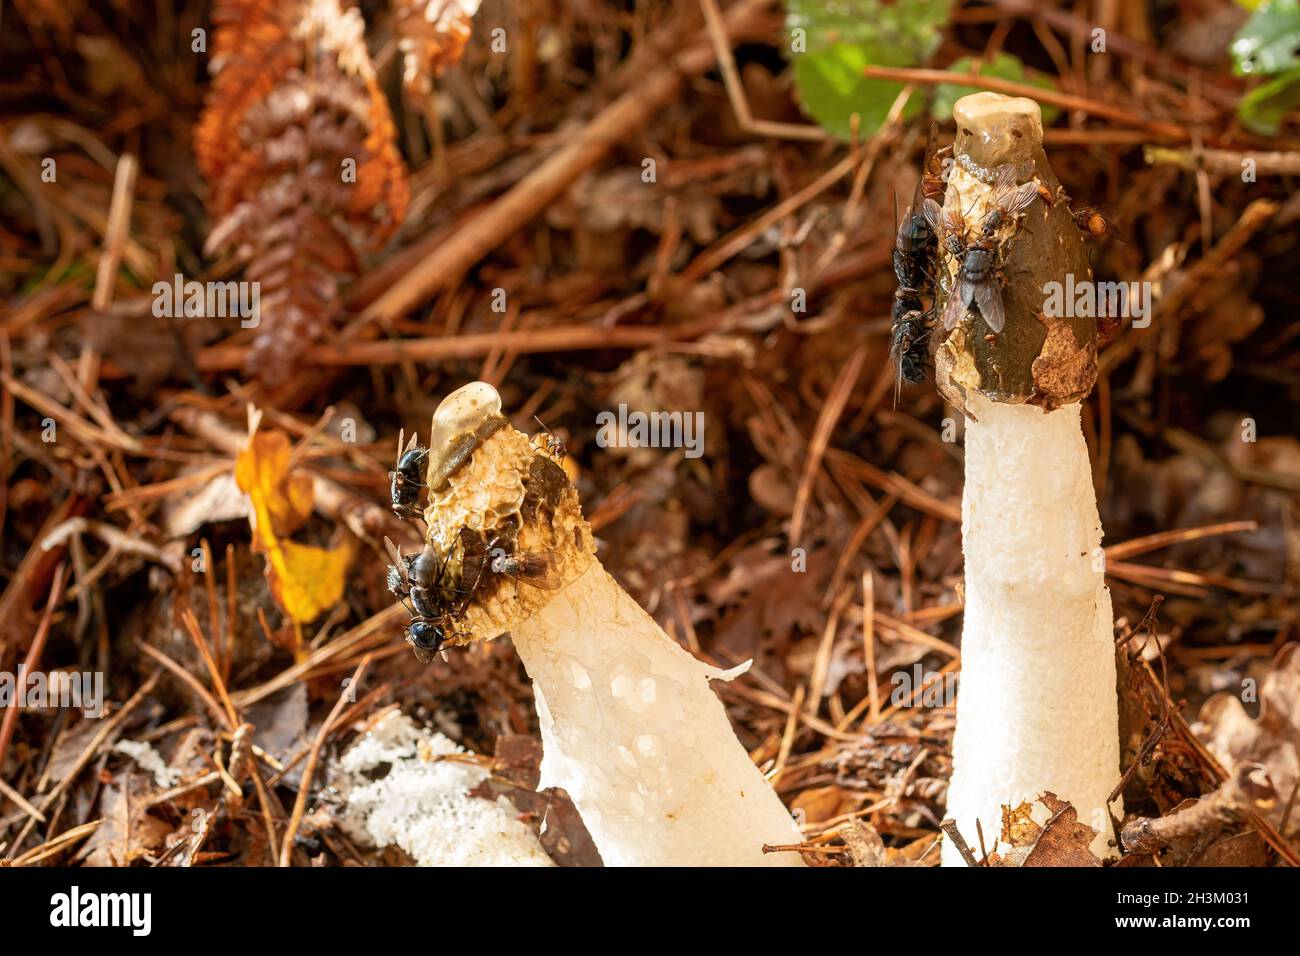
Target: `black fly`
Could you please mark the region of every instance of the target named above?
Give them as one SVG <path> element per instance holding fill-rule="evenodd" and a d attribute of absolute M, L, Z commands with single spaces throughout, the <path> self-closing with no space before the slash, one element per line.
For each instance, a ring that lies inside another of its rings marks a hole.
<path fill-rule="evenodd" d="M 924 197 L 924 186 L 936 153 L 937 139 L 937 124 L 932 124 L 920 175 L 912 202 L 904 212 L 901 223 L 896 223 L 895 240 L 892 259 L 897 285 L 891 309 L 891 355 L 897 366 L 900 379 L 910 384 L 917 384 L 924 380 L 924 366 L 929 353 L 924 343 L 927 336 L 926 310 L 923 300 L 932 290 L 931 266 L 936 243 L 936 233 L 926 214 L 926 207 L 935 201 Z"/>
<path fill-rule="evenodd" d="M 447 641 L 470 636 L 469 632 L 461 629 L 469 603 L 494 574 L 539 588 L 555 589 L 561 586 L 556 556 L 551 552 L 517 552 L 511 539 L 496 536 L 487 544 L 479 533 L 462 527 L 458 540 L 445 555 L 429 544 L 420 552 L 405 555 L 385 536 L 384 543 L 393 562 L 387 569 L 387 587 L 401 602 L 412 617 L 404 635 L 421 663 L 431 663 Z M 451 558 L 459 550 L 458 566 Z"/>
<path fill-rule="evenodd" d="M 399 435 L 399 457 L 394 470 L 389 473 L 390 483 L 390 500 L 392 511 L 399 517 L 408 521 L 414 516 L 420 493 L 425 486 L 424 475 L 428 459 L 428 449 L 418 445 L 414 434 L 404 451 L 402 447 L 402 437 Z"/>
<path fill-rule="evenodd" d="M 891 355 L 897 366 L 900 378 L 910 384 L 918 384 L 925 379 L 924 359 L 927 352 L 923 343 L 929 333 L 924 318 L 924 314 L 918 311 L 911 311 L 893 323 L 891 337 Z"/>

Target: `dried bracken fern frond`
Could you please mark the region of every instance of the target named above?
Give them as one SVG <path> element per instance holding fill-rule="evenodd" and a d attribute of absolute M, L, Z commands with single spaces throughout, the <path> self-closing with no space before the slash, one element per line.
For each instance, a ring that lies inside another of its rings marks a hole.
<path fill-rule="evenodd" d="M 471 22 L 480 5 L 480 0 L 394 0 L 393 8 L 396 27 L 400 37 L 399 48 L 404 55 L 403 81 L 408 93 L 417 96 L 426 96 L 432 91 L 432 79 L 458 63 L 471 35 Z"/>
<path fill-rule="evenodd" d="M 364 22 L 356 8 L 341 9 L 339 0 L 219 0 L 213 15 L 216 30 L 211 68 L 215 78 L 195 138 L 196 160 L 212 188 L 208 203 L 214 222 L 205 247 L 209 253 L 234 251 L 247 262 L 246 278 L 260 283 L 260 326 L 250 357 L 250 370 L 271 385 L 283 379 L 295 358 L 323 335 L 337 308 L 339 279 L 357 275 L 363 254 L 383 241 L 403 218 L 409 194 L 405 167 L 396 147 L 393 124 L 364 45 Z"/>

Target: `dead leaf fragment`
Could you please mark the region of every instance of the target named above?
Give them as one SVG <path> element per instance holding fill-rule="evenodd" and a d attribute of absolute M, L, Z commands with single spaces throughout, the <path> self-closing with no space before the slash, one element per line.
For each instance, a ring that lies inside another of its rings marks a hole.
<path fill-rule="evenodd" d="M 258 431 L 255 423 L 248 443 L 236 459 L 235 478 L 240 488 L 250 499 L 254 550 L 267 556 L 266 575 L 273 598 L 293 623 L 297 644 L 301 644 L 301 626 L 314 620 L 342 598 L 347 570 L 355 547 L 347 537 L 329 549 L 300 543 L 286 537 L 304 524 L 312 511 L 313 483 L 309 476 L 288 474 L 292 448 L 284 433 Z"/>

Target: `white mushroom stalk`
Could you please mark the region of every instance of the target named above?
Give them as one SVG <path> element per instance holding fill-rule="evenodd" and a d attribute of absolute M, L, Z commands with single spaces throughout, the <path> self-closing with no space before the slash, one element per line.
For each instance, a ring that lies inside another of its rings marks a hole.
<path fill-rule="evenodd" d="M 971 399 L 965 435 L 966 472 L 963 499 L 963 547 L 965 558 L 965 604 L 960 685 L 948 811 L 969 843 L 976 846 L 977 820 L 990 850 L 1000 831 L 1002 805 L 1014 807 L 1048 790 L 1074 805 L 1080 821 L 1099 831 L 1091 849 L 1100 857 L 1114 854 L 1107 796 L 1120 778 L 1112 604 L 1097 563 L 1101 534 L 1088 457 L 1080 426 L 1080 406 L 1075 402 L 1049 413 L 1035 406 L 999 404 L 978 396 Z M 944 865 L 965 865 L 954 848 L 945 840 Z"/>
<path fill-rule="evenodd" d="M 541 787 L 562 786 L 573 799 L 606 865 L 802 865 L 797 852 L 764 852 L 763 846 L 798 843 L 802 838 L 797 825 L 739 742 L 709 681 L 736 676 L 705 665 L 677 645 L 601 566 L 575 493 L 542 434 L 532 440 L 508 425 L 491 432 L 439 490 L 430 479 L 429 540 L 441 553 L 454 553 L 464 527 L 491 539 L 510 528 L 515 554 L 546 554 L 558 573 L 558 588 L 536 586 L 503 573 L 470 603 L 449 643 L 461 644 L 510 632 L 534 686 L 544 751 Z M 472 383 L 445 398 L 434 418 L 428 469 L 433 476 L 449 447 L 489 416 L 501 415 L 499 395 L 485 383 Z"/>
<path fill-rule="evenodd" d="M 938 242 L 942 256 L 938 297 L 955 290 L 963 253 L 947 240 L 954 231 L 951 210 L 961 210 L 967 244 L 977 241 L 994 201 L 996 170 L 1012 165 L 1018 184 L 1036 179 L 1042 188 L 1021 222 L 1010 216 L 996 234 L 1002 265 L 999 281 L 1005 307 L 1005 328 L 993 335 L 977 308 L 966 312 L 935 354 L 939 390 L 967 414 L 963 514 L 965 601 L 961 676 L 948 811 L 968 845 L 994 850 L 1001 830 L 1001 807 L 1015 807 L 1049 790 L 1075 806 L 1079 820 L 1098 832 L 1091 849 L 1100 857 L 1115 853 L 1108 796 L 1120 778 L 1112 608 L 1104 577 L 1100 525 L 1087 450 L 1081 430 L 1079 401 L 1090 390 L 1096 375 L 1095 320 L 1053 315 L 1044 305 L 1048 282 L 1091 279 L 1082 243 L 1041 147 L 1041 118 L 1035 102 L 983 93 L 961 99 L 954 110 L 958 133 Z M 944 865 L 965 865 L 951 841 L 944 841 Z"/>

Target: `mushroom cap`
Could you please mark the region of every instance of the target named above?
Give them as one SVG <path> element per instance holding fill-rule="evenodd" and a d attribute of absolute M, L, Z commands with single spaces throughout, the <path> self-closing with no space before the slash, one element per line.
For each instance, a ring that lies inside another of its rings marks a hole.
<path fill-rule="evenodd" d="M 542 441 L 534 441 L 507 423 L 484 440 L 441 489 L 431 489 L 425 516 L 428 542 L 442 555 L 452 554 L 451 571 L 460 574 L 460 541 L 463 528 L 477 533 L 489 548 L 499 539 L 499 547 L 516 555 L 543 555 L 561 589 L 577 578 L 594 561 L 594 542 L 575 490 Z M 544 608 L 556 594 L 554 587 L 541 587 L 507 573 L 488 573 L 473 596 L 447 645 L 462 645 L 499 636 Z M 451 441 L 501 413 L 500 396 L 490 384 L 476 381 L 451 393 L 436 409 L 431 432 L 430 469 L 440 459 Z M 539 482 L 539 473 L 552 478 L 549 483 Z M 539 508 L 535 503 L 544 496 L 547 502 Z"/>

